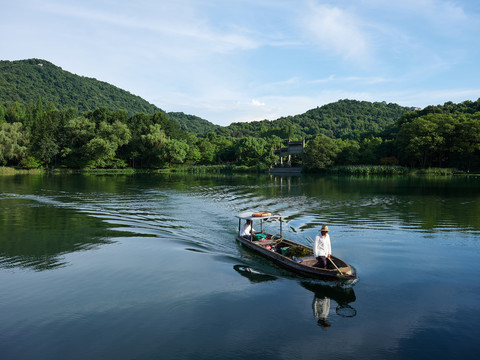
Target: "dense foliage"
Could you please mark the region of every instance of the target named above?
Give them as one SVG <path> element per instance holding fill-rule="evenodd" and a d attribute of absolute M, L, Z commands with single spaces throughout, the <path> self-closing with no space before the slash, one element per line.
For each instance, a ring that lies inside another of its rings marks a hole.
<path fill-rule="evenodd" d="M 284 138 L 300 138 L 304 137 L 308 139 L 320 134 L 326 135 L 331 138 L 352 139 L 359 140 L 367 134 L 377 134 L 395 123 L 410 109 L 396 104 L 388 104 L 384 102 L 377 102 L 373 103 L 364 101 L 350 100 L 346 99 L 322 106 L 299 115 L 279 118 L 273 121 L 261 121 L 246 123 L 233 123 L 224 130 L 220 129 L 217 131 L 226 131 L 229 135 L 237 137 L 248 136 L 265 136 L 274 135 Z"/>
<path fill-rule="evenodd" d="M 334 167 L 338 173 L 351 172 L 384 171 L 387 165 L 397 173 L 403 172 L 405 166 L 418 168 L 447 167 L 468 170 L 480 170 L 480 100 L 455 104 L 450 102 L 416 111 L 394 104 L 348 100 L 342 100 L 300 114 L 271 121 L 266 120 L 247 123 L 234 123 L 226 127 L 218 126 L 198 117 L 181 113 L 166 113 L 130 94 L 105 83 L 71 74 L 45 61 L 27 60 L 16 62 L 0 61 L 0 165 L 32 167 L 45 166 L 64 166 L 70 168 L 157 168 L 199 165 L 223 165 L 264 169 L 279 162 L 273 151 L 287 145 L 288 140 L 307 140 L 303 156 L 293 156 L 292 163 L 310 171 L 320 171 Z"/>
<path fill-rule="evenodd" d="M 428 107 L 421 111 L 407 115 L 398 123 L 398 131 L 396 140 L 399 151 L 399 159 L 405 164 L 415 167 L 454 167 L 466 170 L 478 169 L 480 165 L 480 98 L 475 102 L 467 101 L 460 104 L 447 103 L 442 106 Z"/>
<path fill-rule="evenodd" d="M 203 137 L 182 130 L 178 122 L 170 118 L 163 111 L 152 114 L 139 113 L 130 116 L 123 110 L 111 111 L 104 107 L 79 114 L 75 109 L 58 110 L 51 104 L 45 107 L 40 98 L 35 105 L 22 106 L 15 104 L 7 108 L 0 106 L 0 165 L 34 167 L 41 165 L 49 166 L 64 166 L 70 168 L 122 168 L 128 166 L 136 168 L 156 168 L 176 166 L 182 164 L 227 164 L 255 166 L 266 168 L 273 160 L 273 147 L 264 139 L 246 137 L 240 139 L 222 136 L 211 133 Z"/>
<path fill-rule="evenodd" d="M 218 130 L 221 126 L 215 125 L 208 121 L 197 116 L 185 114 L 182 112 L 169 112 L 168 115 L 169 118 L 178 122 L 182 130 L 190 132 L 196 134 L 204 134 L 210 131 Z"/>
<path fill-rule="evenodd" d="M 287 131 L 293 124 L 277 131 L 261 131 L 255 136 L 244 135 L 240 137 L 238 133 L 231 133 L 223 127 L 224 135 L 217 129 L 202 135 L 183 130 L 179 122 L 162 112 L 152 114 L 138 113 L 130 116 L 125 110 L 112 111 L 103 107 L 80 114 L 76 109 L 59 110 L 51 104 L 46 105 L 39 99 L 36 104 L 22 106 L 17 103 L 7 108 L 0 106 L 0 165 L 35 167 L 42 165 L 64 166 L 70 168 L 158 168 L 185 165 L 226 165 L 243 166 L 265 169 L 278 161 L 273 150 L 286 146 L 285 138 L 293 135 Z M 350 169 L 349 165 L 394 166 L 400 165 L 420 168 L 437 167 L 450 167 L 466 170 L 480 169 L 480 99 L 475 102 L 468 101 L 461 104 L 447 104 L 407 113 L 391 126 L 379 133 L 365 132 L 357 139 L 332 138 L 320 132 L 310 138 L 307 142 L 303 157 L 299 157 L 293 162 L 311 171 L 317 171 L 336 166 L 339 172 L 364 170 L 365 168 Z M 248 131 L 259 124 L 246 123 L 245 127 Z M 369 167 L 376 171 L 382 167 Z M 237 130 L 242 128 L 236 123 Z"/>
<path fill-rule="evenodd" d="M 8 106 L 18 102 L 22 104 L 35 103 L 40 96 L 46 103 L 52 103 L 60 109 L 75 108 L 83 112 L 101 107 L 105 107 L 111 110 L 125 110 L 130 114 L 141 112 L 152 114 L 160 109 L 141 98 L 107 83 L 94 79 L 76 75 L 63 70 L 48 61 L 37 59 L 15 61 L 0 61 L 0 104 Z"/>
<path fill-rule="evenodd" d="M 306 165 L 312 170 L 319 170 L 331 165 L 402 165 L 415 168 L 449 167 L 467 171 L 480 169 L 480 99 L 474 102 L 468 101 L 458 104 L 449 102 L 438 106 L 430 106 L 420 111 L 407 112 L 398 122 L 375 135 L 370 134 L 363 137 L 360 141 L 352 140 L 333 139 L 320 135 L 310 142 L 306 151 Z"/>

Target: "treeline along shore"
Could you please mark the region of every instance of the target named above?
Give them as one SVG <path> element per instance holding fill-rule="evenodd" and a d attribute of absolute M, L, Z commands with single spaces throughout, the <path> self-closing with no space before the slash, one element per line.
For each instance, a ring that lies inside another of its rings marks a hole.
<path fill-rule="evenodd" d="M 456 104 L 451 102 L 422 109 L 413 109 L 392 103 L 343 100 L 312 109 L 302 114 L 271 120 L 256 121 L 219 126 L 199 117 L 178 112 L 167 113 L 137 96 L 104 82 L 70 73 L 47 61 L 39 59 L 0 61 L 0 173 L 6 173 L 5 167 L 21 169 L 67 169 L 79 171 L 169 171 L 264 171 L 280 162 L 274 151 L 288 146 L 288 141 L 305 141 L 304 154 L 292 155 L 288 166 L 301 166 L 305 172 L 328 171 L 339 174 L 400 173 L 435 168 L 440 168 L 463 172 L 480 172 L 480 100 Z"/>
<path fill-rule="evenodd" d="M 39 97 L 37 103 L 0 105 L 0 166 L 30 168 L 107 169 L 184 169 L 188 167 L 199 170 L 202 166 L 218 169 L 263 171 L 279 162 L 273 150 L 286 146 L 288 139 L 295 140 L 305 138 L 306 144 L 303 156 L 293 156 L 292 165 L 298 165 L 311 172 L 330 170 L 339 173 L 359 173 L 367 171 L 402 173 L 406 169 L 448 168 L 466 172 L 478 172 L 480 168 L 480 100 L 455 104 L 450 102 L 437 106 L 430 106 L 422 110 L 406 111 L 396 120 L 377 129 L 365 125 L 365 108 L 360 115 L 359 106 L 378 112 L 379 104 L 387 108 L 390 104 L 343 100 L 336 103 L 337 111 L 352 112 L 349 124 L 341 126 L 340 121 L 346 122 L 344 115 L 338 123 L 322 114 L 322 119 L 315 119 L 308 112 L 302 115 L 277 120 L 246 123 L 235 123 L 227 127 L 215 126 L 207 130 L 194 132 L 185 130 L 177 119 L 161 111 L 151 114 L 139 113 L 131 115 L 122 110 L 111 111 L 104 107 L 90 111 L 80 112 L 73 108 L 59 110 L 51 103 L 45 105 Z"/>

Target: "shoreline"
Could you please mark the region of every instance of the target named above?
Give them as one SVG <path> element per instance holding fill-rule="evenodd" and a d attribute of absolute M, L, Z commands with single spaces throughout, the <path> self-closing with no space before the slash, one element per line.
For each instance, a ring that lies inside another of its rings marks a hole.
<path fill-rule="evenodd" d="M 196 174 L 200 173 L 209 174 L 263 174 L 279 176 L 326 175 L 349 176 L 439 176 L 480 176 L 480 173 L 472 173 L 449 168 L 440 168 L 412 169 L 404 167 L 394 166 L 371 165 L 339 166 L 328 168 L 321 172 L 303 172 L 301 168 L 282 168 L 260 169 L 255 166 L 251 167 L 227 165 L 204 165 L 200 166 L 187 166 L 171 168 L 157 169 L 136 169 L 132 168 L 116 169 L 74 169 L 58 168 L 53 170 L 44 168 L 28 169 L 0 166 L 0 176 L 25 175 L 70 174 L 113 175 L 156 174 L 177 174 L 186 173 Z"/>

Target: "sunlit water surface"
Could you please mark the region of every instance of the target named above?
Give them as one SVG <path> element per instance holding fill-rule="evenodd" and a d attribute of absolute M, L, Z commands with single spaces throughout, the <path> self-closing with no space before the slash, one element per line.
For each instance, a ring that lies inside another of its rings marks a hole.
<path fill-rule="evenodd" d="M 257 176 L 60 176 L 0 176 L 0 359 L 435 359 L 477 359 L 480 348 L 480 178 L 346 178 Z M 314 237 L 321 224 L 329 224 L 333 253 L 355 266 L 359 275 L 357 283 L 340 286 L 326 282 L 309 280 L 290 274 L 240 246 L 235 240 L 238 222 L 234 214 L 249 210 L 265 210 L 288 215 L 283 236 L 307 244 L 306 237 Z"/>

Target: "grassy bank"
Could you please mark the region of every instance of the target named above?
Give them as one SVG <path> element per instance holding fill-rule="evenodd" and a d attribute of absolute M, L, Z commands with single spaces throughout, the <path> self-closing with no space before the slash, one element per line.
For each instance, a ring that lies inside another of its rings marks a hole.
<path fill-rule="evenodd" d="M 472 174 L 453 168 L 437 168 L 415 169 L 399 166 L 387 166 L 381 165 L 377 166 L 369 165 L 360 165 L 356 166 L 338 166 L 332 167 L 326 170 L 326 174 L 343 175 L 355 175 L 359 176 L 370 175 L 402 175 L 425 176 L 442 176 L 465 175 L 479 175 L 477 174 Z"/>
<path fill-rule="evenodd" d="M 268 169 L 266 168 L 255 166 L 248 167 L 248 166 L 222 165 L 194 165 L 190 166 L 182 166 L 155 170 L 155 172 L 164 173 L 221 173 L 259 173 L 264 172 Z"/>
<path fill-rule="evenodd" d="M 0 167 L 0 175 L 42 174 L 48 173 L 59 174 L 81 174 L 104 175 L 125 175 L 151 173 L 257 173 L 266 171 L 266 168 L 255 166 L 249 167 L 245 166 L 225 165 L 194 165 L 190 166 L 182 166 L 157 169 L 136 169 L 132 168 L 114 169 L 76 169 L 56 168 L 53 170 L 48 170 L 43 168 L 33 169 L 24 169 L 9 167 Z"/>
<path fill-rule="evenodd" d="M 450 168 L 428 168 L 426 169 L 417 169 L 411 170 L 411 174 L 414 175 L 436 176 L 448 176 L 465 174 L 465 172 L 464 171 L 460 171 L 456 169 Z"/>
<path fill-rule="evenodd" d="M 119 169 L 68 169 L 58 168 L 54 170 L 47 170 L 43 168 L 33 169 L 24 169 L 8 167 L 0 167 L 0 175 L 36 175 L 48 173 L 61 174 L 81 174 L 104 175 L 127 175 L 147 173 L 194 173 L 199 174 L 220 173 L 224 174 L 239 173 L 247 174 L 258 173 L 265 173 L 268 169 L 264 166 L 257 166 L 213 165 L 193 165 L 189 166 L 184 166 L 172 167 L 161 169 L 135 169 L 131 168 Z M 357 166 L 335 166 L 327 169 L 321 173 L 331 175 L 360 176 L 374 175 L 379 176 L 406 175 L 423 176 L 442 176 L 465 175 L 480 175 L 468 173 L 451 168 L 442 168 L 412 169 L 400 166 L 389 166 L 359 165 Z"/>
<path fill-rule="evenodd" d="M 387 166 L 379 165 L 381 166 L 367 165 L 359 165 L 357 166 L 335 166 L 327 169 L 327 174 L 342 175 L 357 175 L 361 176 L 368 175 L 404 175 L 409 174 L 410 170 L 408 168 L 400 166 Z"/>
<path fill-rule="evenodd" d="M 46 170 L 42 169 L 21 169 L 9 167 L 0 167 L 0 175 L 7 175 L 5 176 L 12 175 L 19 175 L 23 174 L 27 175 L 35 175 L 44 174 Z"/>

